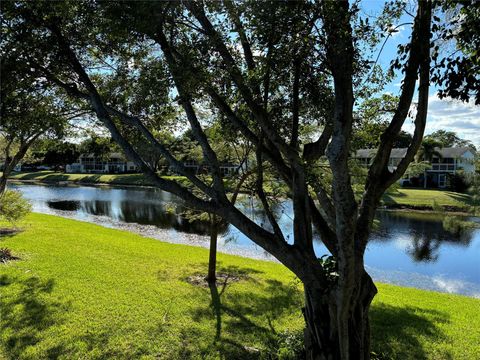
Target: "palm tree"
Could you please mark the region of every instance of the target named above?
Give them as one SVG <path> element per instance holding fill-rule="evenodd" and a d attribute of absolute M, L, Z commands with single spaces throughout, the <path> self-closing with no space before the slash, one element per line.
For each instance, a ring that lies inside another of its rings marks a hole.
<path fill-rule="evenodd" d="M 438 141 L 432 138 L 427 137 L 423 139 L 421 146 L 418 151 L 416 157 L 416 162 L 422 161 L 422 160 L 427 162 L 431 164 L 434 157 L 442 158 L 441 153 L 437 150 L 443 145 Z M 427 186 L 427 172 L 425 169 L 424 174 L 424 188 L 428 187 Z"/>
<path fill-rule="evenodd" d="M 437 149 L 442 147 L 442 143 L 432 138 L 426 137 L 428 138 L 423 139 L 421 146 L 417 153 L 417 162 L 423 160 L 423 161 L 427 161 L 431 163 L 434 157 L 442 158 L 442 154 Z"/>

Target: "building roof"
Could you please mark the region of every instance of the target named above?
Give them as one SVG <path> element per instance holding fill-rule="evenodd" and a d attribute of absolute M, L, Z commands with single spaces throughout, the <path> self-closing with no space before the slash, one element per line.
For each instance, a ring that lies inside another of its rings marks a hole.
<path fill-rule="evenodd" d="M 460 157 L 469 150 L 472 154 L 473 153 L 472 149 L 468 147 L 456 147 L 454 148 L 436 148 L 435 150 L 439 152 L 442 156 L 444 158 L 455 158 Z"/>
<path fill-rule="evenodd" d="M 443 158 L 456 158 L 461 157 L 465 152 L 469 151 L 473 153 L 472 149 L 468 147 L 451 147 L 449 148 L 436 148 L 436 152 L 437 151 L 441 154 Z M 376 153 L 377 149 L 359 149 L 356 153 L 356 158 L 372 158 Z M 401 158 L 405 157 L 408 148 L 393 148 L 390 155 L 391 158 Z"/>
<path fill-rule="evenodd" d="M 109 158 L 117 158 L 125 160 L 127 158 L 122 153 L 116 152 L 114 152 L 109 154 Z M 84 153 L 79 156 L 81 158 L 95 158 L 96 156 L 96 155 L 92 153 L 88 154 Z"/>

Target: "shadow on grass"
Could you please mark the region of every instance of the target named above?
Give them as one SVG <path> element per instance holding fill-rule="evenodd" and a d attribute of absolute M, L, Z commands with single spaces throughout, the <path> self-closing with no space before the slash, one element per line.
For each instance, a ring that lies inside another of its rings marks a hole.
<path fill-rule="evenodd" d="M 13 176 L 12 180 L 35 180 L 48 174 L 51 174 L 51 171 L 39 171 L 37 172 L 31 172 L 23 173 L 21 172 L 12 174 Z"/>
<path fill-rule="evenodd" d="M 10 227 L 6 228 L 1 228 L 0 226 L 0 240 L 12 237 L 24 231 L 23 229 L 19 228 L 14 228 Z"/>
<path fill-rule="evenodd" d="M 220 358 L 234 359 L 276 358 L 273 354 L 267 353 L 275 349 L 277 330 L 274 325 L 274 321 L 284 315 L 298 312 L 300 317 L 303 296 L 302 292 L 295 283 L 284 283 L 276 280 L 268 279 L 257 280 L 249 275 L 262 273 L 262 272 L 251 268 L 229 266 L 229 267 L 218 267 L 218 273 L 230 275 L 208 285 L 211 301 L 209 308 L 201 307 L 194 310 L 193 317 L 194 322 L 204 319 L 215 319 L 215 334 L 211 344 L 218 350 Z M 243 286 L 250 284 L 260 291 L 251 292 L 247 291 L 241 292 L 237 291 L 229 297 L 229 290 L 237 281 Z M 254 342 L 265 344 L 267 349 L 257 349 L 245 345 Z M 230 335 L 235 334 L 235 339 Z"/>
<path fill-rule="evenodd" d="M 61 318 L 60 314 L 66 311 L 68 306 L 64 304 L 56 303 L 49 299 L 49 295 L 52 291 L 55 283 L 52 279 L 45 281 L 35 277 L 31 277 L 27 279 L 22 279 L 5 275 L 0 276 L 0 277 L 0 292 L 3 294 L 0 297 L 0 327 L 2 335 L 0 346 L 4 349 L 4 353 L 7 359 L 17 359 L 22 358 L 27 354 L 30 347 L 34 346 L 42 340 L 42 333 L 52 326 L 61 322 Z M 51 359 L 56 358 L 65 352 L 62 345 L 48 347 L 45 354 L 45 358 Z M 5 295 L 5 290 L 10 286 L 14 287 L 9 291 L 10 295 Z"/>
<path fill-rule="evenodd" d="M 101 175 L 87 175 L 72 180 L 67 174 L 51 174 L 53 175 L 48 175 L 43 178 L 42 181 L 47 182 L 53 182 L 68 181 L 86 183 L 95 183 L 99 181 Z"/>
<path fill-rule="evenodd" d="M 456 193 L 452 192 L 449 192 L 445 194 L 450 198 L 466 205 L 473 205 L 473 201 L 471 196 L 467 194 Z"/>
<path fill-rule="evenodd" d="M 425 347 L 428 343 L 432 343 L 447 338 L 435 324 L 449 322 L 448 315 L 434 310 L 430 310 L 411 307 L 396 307 L 383 304 L 378 304 L 373 306 L 370 312 L 372 336 L 372 349 L 377 356 L 375 358 L 379 360 L 396 359 L 405 359 L 426 360 L 429 358 Z M 445 352 L 437 359 L 452 359 L 451 353 Z"/>

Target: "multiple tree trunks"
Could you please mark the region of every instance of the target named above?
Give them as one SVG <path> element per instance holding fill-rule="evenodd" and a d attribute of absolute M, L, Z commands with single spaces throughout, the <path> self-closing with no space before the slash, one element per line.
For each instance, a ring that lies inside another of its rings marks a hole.
<path fill-rule="evenodd" d="M 359 275 L 358 282 L 353 290 L 354 295 L 349 305 L 348 311 L 341 318 L 338 313 L 337 289 L 333 289 L 328 292 L 318 284 L 304 284 L 305 298 L 305 306 L 303 310 L 306 326 L 304 334 L 306 359 L 311 360 L 343 360 L 347 359 L 356 360 L 370 360 L 370 334 L 369 309 L 377 290 L 370 276 L 363 269 Z M 347 339 L 341 335 L 339 329 L 342 323 L 347 324 L 348 332 Z"/>
<path fill-rule="evenodd" d="M 246 31 L 256 31 L 255 21 L 245 27 L 242 22 L 249 16 L 232 2 L 226 2 L 228 14 L 221 14 L 221 7 L 207 7 L 204 2 L 89 2 L 85 13 L 98 23 L 96 29 L 106 35 L 89 38 L 90 27 L 74 32 L 68 30 L 82 24 L 83 19 L 58 18 L 47 5 L 30 6 L 30 2 L 23 2 L 14 11 L 23 8 L 23 19 L 11 22 L 26 25 L 37 36 L 44 36 L 47 55 L 40 58 L 60 59 L 57 67 L 46 69 L 40 65 L 34 65 L 52 85 L 63 89 L 70 97 L 87 105 L 110 132 L 112 137 L 156 186 L 181 198 L 198 211 L 207 212 L 230 223 L 295 273 L 303 283 L 305 291 L 306 353 L 308 359 L 337 360 L 370 359 L 370 335 L 368 310 L 377 291 L 363 264 L 363 258 L 376 208 L 385 189 L 401 177 L 420 145 L 425 126 L 428 100 L 431 1 L 420 0 L 415 18 L 400 100 L 390 125 L 382 135 L 380 145 L 366 180 L 365 191 L 359 205 L 353 191 L 349 163 L 355 95 L 353 83 L 358 74 L 354 62 L 357 57 L 352 5 L 346 0 L 315 3 L 303 2 L 273 2 L 268 6 L 303 5 L 307 20 L 296 24 L 314 39 L 313 43 L 323 47 L 325 59 L 314 65 L 328 69 L 333 111 L 329 108 L 322 134 L 317 141 L 299 145 L 300 108 L 306 105 L 299 94 L 320 79 L 305 82 L 302 66 L 307 66 L 307 57 L 298 49 L 292 58 L 275 63 L 275 54 L 262 65 L 253 55 L 254 46 L 263 47 L 261 43 L 251 45 L 248 41 L 259 41 L 256 36 L 246 36 Z M 81 53 L 87 43 L 103 38 L 124 45 L 123 41 L 134 41 L 127 46 L 134 50 L 140 38 L 148 39 L 156 58 L 161 48 L 162 60 L 157 63 L 165 71 L 159 76 L 171 79 L 173 84 L 165 93 L 178 93 L 177 103 L 184 113 L 205 160 L 212 169 L 212 184 L 188 172 L 142 121 L 142 111 L 132 115 L 106 97 L 102 82 L 92 76 Z M 261 201 L 273 231 L 261 226 L 243 213 L 227 195 L 216 154 L 193 106 L 199 99 L 211 104 L 245 141 L 255 147 L 259 168 L 256 194 Z M 277 221 L 271 213 L 263 188 L 263 161 L 269 164 L 288 187 L 293 201 L 294 219 L 294 235 L 293 244 L 286 241 Z M 186 177 L 201 195 L 173 180 L 160 177 L 125 134 L 125 128 L 136 129 L 152 152 L 165 158 L 171 166 Z M 418 77 L 420 86 L 414 134 L 406 156 L 394 173 L 388 170 L 388 160 L 394 141 L 405 121 L 412 102 Z M 319 232 L 323 242 L 335 259 L 338 268 L 335 281 L 330 281 L 314 251 L 312 225 Z M 216 20 L 223 19 L 227 22 L 230 16 L 238 34 L 246 65 L 232 50 Z M 291 131 L 275 117 L 275 101 L 269 102 L 269 94 L 283 91 L 283 96 L 291 106 Z M 323 188 L 319 178 L 312 179 L 311 169 L 317 165 L 316 161 L 325 155 L 328 159 L 333 181 Z M 215 275 L 217 228 L 212 230 L 209 277 L 211 285 Z M 272 74 L 286 63 L 281 73 L 289 73 L 293 68 L 293 90 L 289 81 Z M 252 75 L 262 66 L 266 67 L 263 78 L 254 81 L 244 70 L 245 64 Z M 212 54 L 219 66 L 205 67 L 202 59 Z M 226 94 L 216 85 L 227 82 L 232 84 L 231 94 Z M 202 37 L 202 54 L 195 54 L 195 40 Z M 136 36 L 131 37 L 117 34 L 118 28 L 128 29 Z M 263 29 L 281 23 L 267 17 Z M 320 202 L 316 207 L 310 191 L 314 187 Z M 289 21 L 293 18 L 291 8 L 281 8 Z M 281 44 L 278 40 L 266 48 L 278 51 Z M 308 40 L 302 51 L 312 51 L 316 58 L 315 44 L 310 50 Z M 288 43 L 285 49 L 294 49 L 301 44 Z M 317 25 L 322 27 L 321 38 L 315 29 Z M 55 4 L 69 7 L 69 2 Z M 69 79 L 77 79 L 73 87 Z M 315 111 L 321 106 L 315 101 Z"/>

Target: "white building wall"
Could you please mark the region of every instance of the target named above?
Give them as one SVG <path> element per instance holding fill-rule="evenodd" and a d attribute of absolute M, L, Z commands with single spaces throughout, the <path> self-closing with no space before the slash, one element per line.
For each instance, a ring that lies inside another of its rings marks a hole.
<path fill-rule="evenodd" d="M 465 173 L 471 173 L 475 172 L 474 158 L 475 158 L 474 154 L 472 152 L 468 151 L 463 154 L 461 158 L 457 159 L 457 170 L 462 168 L 464 172 L 465 170 Z"/>

